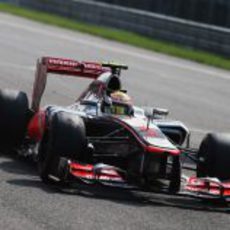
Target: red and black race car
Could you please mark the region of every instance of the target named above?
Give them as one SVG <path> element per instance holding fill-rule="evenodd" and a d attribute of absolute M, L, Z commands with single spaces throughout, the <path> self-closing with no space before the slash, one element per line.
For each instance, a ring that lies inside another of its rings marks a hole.
<path fill-rule="evenodd" d="M 9 90 L 0 90 L 0 151 L 6 153 L 15 149 L 19 155 L 30 156 L 36 160 L 40 177 L 45 182 L 55 181 L 64 182 L 76 182 L 99 183 L 109 186 L 136 188 L 153 191 L 165 191 L 176 194 L 186 194 L 204 197 L 228 197 L 230 193 L 230 142 L 230 134 L 208 134 L 202 142 L 199 150 L 189 149 L 189 143 L 190 133 L 188 129 L 183 123 L 166 119 L 168 111 L 164 109 L 154 108 L 145 108 L 134 106 L 126 90 L 122 88 L 120 73 L 129 67 L 112 63 L 79 62 L 74 60 L 58 58 L 42 57 L 37 63 L 31 106 L 28 105 L 28 98 L 24 92 Z M 46 84 L 48 73 L 52 73 L 93 79 L 92 82 L 73 104 L 63 107 L 52 105 L 40 108 L 40 103 Z M 186 176 L 182 172 L 183 162 L 186 157 L 195 162 L 194 175 Z"/>

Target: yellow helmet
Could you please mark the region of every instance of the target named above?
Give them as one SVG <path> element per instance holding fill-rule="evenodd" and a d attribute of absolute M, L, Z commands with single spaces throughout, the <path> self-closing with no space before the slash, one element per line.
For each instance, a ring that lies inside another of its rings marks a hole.
<path fill-rule="evenodd" d="M 132 104 L 131 102 L 131 98 L 125 93 L 121 91 L 116 91 L 110 94 L 112 101 L 123 103 L 128 104 Z"/>
<path fill-rule="evenodd" d="M 110 94 L 110 96 L 112 101 L 111 112 L 112 114 L 123 115 L 131 115 L 133 110 L 132 107 L 132 101 L 130 97 L 125 93 L 121 91 L 116 91 Z"/>

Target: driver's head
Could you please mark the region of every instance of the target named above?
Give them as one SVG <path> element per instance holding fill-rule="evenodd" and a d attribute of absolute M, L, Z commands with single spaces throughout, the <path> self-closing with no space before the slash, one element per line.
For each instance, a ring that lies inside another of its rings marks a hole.
<path fill-rule="evenodd" d="M 123 92 L 118 90 L 110 94 L 111 99 L 112 103 L 111 108 L 111 112 L 112 114 L 123 115 L 132 115 L 133 111 L 133 106 L 132 101 L 130 97 L 130 96 Z"/>

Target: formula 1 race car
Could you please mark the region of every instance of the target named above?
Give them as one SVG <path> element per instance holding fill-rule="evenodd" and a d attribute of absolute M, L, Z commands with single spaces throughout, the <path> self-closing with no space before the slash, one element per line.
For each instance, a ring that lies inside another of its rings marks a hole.
<path fill-rule="evenodd" d="M 134 106 L 131 99 L 122 87 L 120 74 L 127 66 L 114 63 L 79 62 L 74 60 L 48 57 L 44 57 L 38 60 L 34 83 L 31 107 L 28 106 L 28 98 L 24 92 L 9 90 L 0 90 L 0 151 L 6 153 L 15 149 L 19 155 L 32 157 L 37 163 L 40 177 L 45 183 L 54 181 L 65 182 L 76 182 L 99 183 L 109 186 L 126 187 L 132 187 L 154 191 L 165 191 L 175 194 L 193 194 L 197 196 L 214 197 L 228 197 L 230 193 L 230 142 L 230 134 L 207 134 L 198 150 L 190 149 L 189 145 L 190 133 L 188 129 L 182 122 L 169 120 L 165 118 L 168 114 L 167 109 L 139 107 Z M 73 104 L 63 107 L 52 105 L 40 108 L 40 103 L 46 84 L 48 73 L 52 73 L 93 79 L 92 82 Z M 182 160 L 187 157 L 195 163 L 195 175 L 185 176 L 182 172 Z"/>

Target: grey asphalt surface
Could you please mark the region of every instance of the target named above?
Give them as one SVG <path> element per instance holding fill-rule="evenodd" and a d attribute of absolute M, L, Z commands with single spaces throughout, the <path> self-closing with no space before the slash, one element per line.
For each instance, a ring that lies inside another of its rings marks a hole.
<path fill-rule="evenodd" d="M 169 108 L 171 117 L 181 120 L 191 128 L 193 135 L 193 145 L 197 146 L 205 133 L 211 131 L 230 132 L 230 109 L 229 96 L 230 72 L 139 49 L 79 33 L 48 26 L 5 14 L 0 14 L 0 87 L 18 89 L 25 91 L 31 95 L 35 64 L 37 58 L 43 56 L 52 56 L 73 58 L 79 60 L 112 60 L 129 64 L 130 70 L 123 73 L 124 88 L 128 89 L 129 93 L 138 105 L 151 105 Z M 203 229 L 229 229 L 230 223 L 229 214 L 216 209 L 209 208 L 205 204 L 191 199 L 149 194 L 122 192 L 98 188 L 94 190 L 82 187 L 82 191 L 64 193 L 55 187 L 50 187 L 41 183 L 36 173 L 35 166 L 21 160 L 1 155 L 0 160 L 0 229 L 128 229 Z M 90 82 L 87 80 L 58 77 L 50 77 L 44 98 L 43 103 L 67 105 L 72 103 L 82 90 Z"/>

